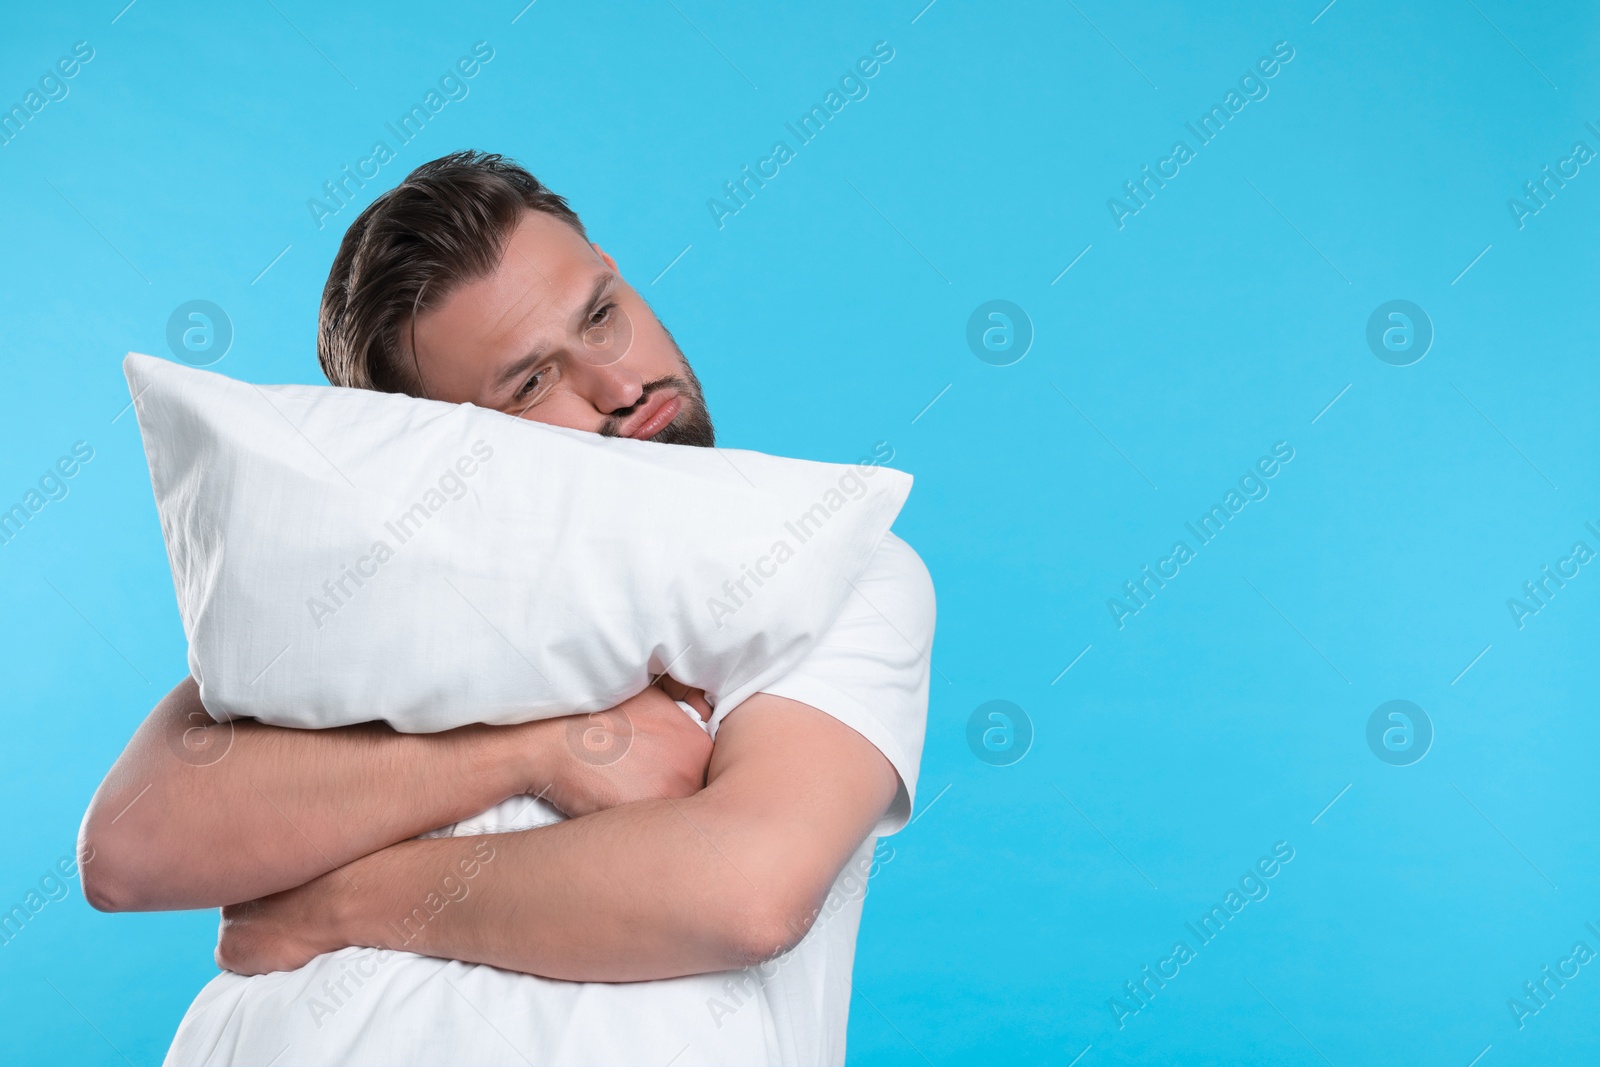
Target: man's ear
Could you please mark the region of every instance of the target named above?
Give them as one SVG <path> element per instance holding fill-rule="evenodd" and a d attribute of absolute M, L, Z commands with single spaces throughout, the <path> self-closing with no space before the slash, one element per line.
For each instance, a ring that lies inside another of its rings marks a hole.
<path fill-rule="evenodd" d="M 621 275 L 614 260 L 597 245 L 591 242 L 591 246 L 610 270 Z"/>

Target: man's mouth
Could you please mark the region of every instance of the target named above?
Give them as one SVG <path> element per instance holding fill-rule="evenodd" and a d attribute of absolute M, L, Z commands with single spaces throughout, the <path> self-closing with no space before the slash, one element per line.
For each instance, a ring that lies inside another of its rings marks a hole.
<path fill-rule="evenodd" d="M 627 419 L 618 430 L 618 435 L 639 440 L 648 440 L 666 428 L 683 408 L 683 399 L 671 390 L 661 390 L 647 398 L 640 409 Z"/>

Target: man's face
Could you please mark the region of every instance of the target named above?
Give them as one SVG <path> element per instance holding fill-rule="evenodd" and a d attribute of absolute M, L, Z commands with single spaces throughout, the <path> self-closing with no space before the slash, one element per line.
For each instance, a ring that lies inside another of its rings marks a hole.
<path fill-rule="evenodd" d="M 420 314 L 403 336 L 414 348 L 416 374 L 424 397 L 455 403 L 469 402 L 532 420 L 607 435 L 710 447 L 715 439 L 699 383 L 678 346 L 641 296 L 622 280 L 613 259 L 554 216 L 528 210 L 509 240 L 499 265 L 486 276 L 460 285 L 437 307 Z"/>

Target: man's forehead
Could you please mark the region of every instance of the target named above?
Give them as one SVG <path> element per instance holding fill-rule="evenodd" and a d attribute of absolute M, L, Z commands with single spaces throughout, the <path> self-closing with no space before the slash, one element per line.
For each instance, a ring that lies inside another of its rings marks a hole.
<path fill-rule="evenodd" d="M 569 236 L 567 240 L 552 240 L 553 234 L 529 234 L 530 227 L 520 227 L 508 242 L 499 266 L 489 275 L 470 284 L 473 315 L 483 324 L 484 340 L 510 344 L 543 331 L 564 329 L 568 318 L 579 311 L 600 280 L 610 274 L 604 262 L 563 223 L 554 223 Z"/>
<path fill-rule="evenodd" d="M 598 276 L 606 272 L 605 263 L 568 226 L 548 216 L 531 213 L 508 240 L 498 267 L 484 280 L 485 293 L 499 310 L 498 322 L 521 321 L 542 312 L 564 316 L 573 304 L 587 296 Z"/>

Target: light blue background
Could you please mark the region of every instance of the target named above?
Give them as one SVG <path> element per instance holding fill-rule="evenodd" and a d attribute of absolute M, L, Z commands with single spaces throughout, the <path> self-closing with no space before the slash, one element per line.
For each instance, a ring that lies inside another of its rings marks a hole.
<path fill-rule="evenodd" d="M 1600 564 L 1591 563 L 1519 631 L 1505 602 L 1600 523 L 1595 325 L 1600 165 L 1590 164 L 1519 230 L 1506 201 L 1580 139 L 1600 150 L 1599 15 L 1585 4 L 1301 2 L 1114 5 L 905 0 L 771 9 L 699 0 L 606 4 L 372 4 L 364 15 L 298 0 L 230 5 L 109 2 L 10 9 L 0 39 L 0 102 L 9 107 L 78 39 L 96 56 L 0 155 L 4 404 L 0 428 L 0 507 L 12 504 L 78 439 L 96 456 L 0 555 L 6 689 L 0 906 L 10 907 L 72 843 L 87 799 L 137 723 L 184 671 L 184 647 L 145 466 L 118 361 L 130 349 L 165 355 L 168 314 L 196 297 L 224 306 L 237 334 L 218 371 L 257 382 L 315 382 L 315 304 L 342 229 L 370 197 L 425 160 L 464 146 L 509 153 L 567 196 L 698 366 L 724 443 L 790 455 L 852 461 L 886 440 L 918 484 L 897 528 L 932 568 L 941 609 L 920 805 L 872 889 L 859 946 L 849 1040 L 852 1063 L 1225 1064 L 1547 1064 L 1600 1058 L 1600 964 L 1590 964 L 1519 1031 L 1506 1002 L 1600 923 L 1596 694 Z M 215 913 L 101 916 L 74 887 L 0 950 L 0 1060 L 156 1064 L 186 1004 L 212 972 Z M 496 57 L 327 229 L 315 227 L 306 203 L 480 39 Z M 1104 604 L 1280 440 L 1296 453 L 1271 486 L 1119 632 Z M 1120 1030 L 1107 1004 L 1279 840 L 1296 850 L 1270 888 Z M 896 54 L 855 101 L 719 231 L 705 202 L 771 145 L 880 39 Z M 1105 203 L 1176 140 L 1280 40 L 1296 54 L 1230 125 L 1119 231 Z M 1437 333 L 1426 359 L 1402 369 L 1377 360 L 1363 338 L 1373 308 L 1399 297 L 1425 307 Z M 1023 706 L 1037 733 L 1031 753 L 1008 768 L 981 763 L 965 743 L 968 714 L 990 698 Z M 1396 697 L 1426 708 L 1438 735 L 1421 763 L 1393 768 L 1366 747 L 1368 714 Z M 1024 360 L 995 368 L 967 349 L 968 314 L 996 297 L 1025 307 L 1037 335 Z"/>

